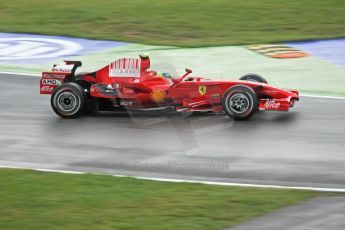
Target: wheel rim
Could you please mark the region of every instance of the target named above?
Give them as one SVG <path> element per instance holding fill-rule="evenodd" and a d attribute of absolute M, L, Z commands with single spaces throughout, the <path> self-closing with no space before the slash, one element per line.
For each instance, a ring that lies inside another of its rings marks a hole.
<path fill-rule="evenodd" d="M 250 105 L 250 101 L 249 99 L 246 95 L 238 93 L 233 95 L 232 95 L 229 100 L 229 104 L 232 111 L 236 113 L 242 113 L 248 110 L 248 109 Z"/>
<path fill-rule="evenodd" d="M 80 100 L 76 95 L 71 92 L 65 91 L 67 92 L 63 92 L 58 95 L 55 101 L 56 107 L 64 114 L 72 114 L 79 109 L 80 105 Z"/>

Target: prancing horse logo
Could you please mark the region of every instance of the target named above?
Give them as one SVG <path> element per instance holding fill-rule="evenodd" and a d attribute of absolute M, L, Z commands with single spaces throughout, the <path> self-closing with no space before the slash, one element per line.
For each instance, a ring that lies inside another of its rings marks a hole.
<path fill-rule="evenodd" d="M 199 91 L 200 95 L 204 95 L 206 92 L 206 86 L 199 86 Z"/>

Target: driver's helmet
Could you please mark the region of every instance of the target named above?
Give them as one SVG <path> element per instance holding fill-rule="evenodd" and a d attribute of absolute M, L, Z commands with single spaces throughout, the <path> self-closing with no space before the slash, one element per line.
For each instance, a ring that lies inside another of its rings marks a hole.
<path fill-rule="evenodd" d="M 171 77 L 170 73 L 162 72 L 164 73 L 157 73 L 157 75 L 155 76 L 167 79 L 170 79 Z"/>
<path fill-rule="evenodd" d="M 162 73 L 162 75 L 163 77 L 169 79 L 167 78 L 171 78 L 171 77 L 170 73 Z"/>

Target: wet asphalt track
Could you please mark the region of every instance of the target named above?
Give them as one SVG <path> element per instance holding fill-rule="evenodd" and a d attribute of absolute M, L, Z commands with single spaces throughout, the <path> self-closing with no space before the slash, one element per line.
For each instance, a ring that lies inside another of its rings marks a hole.
<path fill-rule="evenodd" d="M 225 116 L 211 114 L 187 116 L 176 115 L 136 114 L 129 116 L 125 114 L 99 114 L 70 120 L 58 118 L 51 109 L 48 96 L 39 96 L 39 77 L 8 75 L 0 74 L 0 165 L 5 166 L 97 172 L 138 176 L 203 180 L 262 184 L 340 188 L 345 188 L 345 100 L 310 98 L 303 98 L 291 112 L 260 112 L 249 121 L 235 122 Z"/>

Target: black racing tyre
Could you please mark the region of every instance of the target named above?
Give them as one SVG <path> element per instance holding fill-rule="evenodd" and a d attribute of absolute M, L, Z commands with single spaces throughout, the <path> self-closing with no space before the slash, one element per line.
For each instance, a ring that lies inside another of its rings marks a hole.
<path fill-rule="evenodd" d="M 239 80 L 243 80 L 248 81 L 256 82 L 268 84 L 267 80 L 263 77 L 257 74 L 254 74 L 250 73 L 252 74 L 247 74 L 239 78 Z"/>
<path fill-rule="evenodd" d="M 75 118 L 79 116 L 83 113 L 85 109 L 86 99 L 86 95 L 84 89 L 79 85 L 73 82 L 68 82 L 56 88 L 51 97 L 51 104 L 52 108 L 56 114 L 64 118 Z"/>
<path fill-rule="evenodd" d="M 236 85 L 229 88 L 224 95 L 222 100 L 223 108 L 227 115 L 232 118 L 236 120 L 245 120 L 251 117 L 258 109 L 259 105 L 259 101 L 257 96 L 253 89 L 247 86 L 243 85 Z"/>

